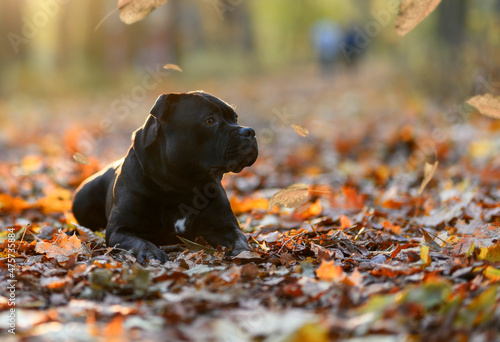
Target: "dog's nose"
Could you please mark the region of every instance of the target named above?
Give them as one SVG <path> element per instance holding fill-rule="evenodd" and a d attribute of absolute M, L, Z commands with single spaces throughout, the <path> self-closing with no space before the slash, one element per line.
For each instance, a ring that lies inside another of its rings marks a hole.
<path fill-rule="evenodd" d="M 255 137 L 255 133 L 254 129 L 253 129 L 249 127 L 242 127 L 239 132 L 240 135 L 246 137 Z"/>

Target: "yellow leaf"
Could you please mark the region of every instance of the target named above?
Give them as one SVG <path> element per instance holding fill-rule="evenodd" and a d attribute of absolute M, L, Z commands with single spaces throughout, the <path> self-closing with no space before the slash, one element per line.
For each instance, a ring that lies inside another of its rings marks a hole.
<path fill-rule="evenodd" d="M 489 247 L 482 247 L 480 248 L 480 252 L 478 256 L 478 259 L 483 260 L 487 260 L 492 262 L 496 262 L 500 261 L 500 242 L 498 242 L 494 245 Z"/>
<path fill-rule="evenodd" d="M 303 203 L 307 200 L 309 193 L 307 184 L 297 183 L 285 188 L 279 191 L 272 196 L 269 202 L 268 210 L 270 211 L 276 205 L 281 205 L 288 208 L 293 208 L 298 206 Z"/>
<path fill-rule="evenodd" d="M 344 279 L 345 275 L 341 266 L 340 265 L 336 266 L 334 265 L 334 261 L 330 261 L 322 260 L 319 268 L 316 270 L 316 274 L 320 280 L 328 281 L 339 280 Z"/>
<path fill-rule="evenodd" d="M 178 71 L 178 72 L 182 72 L 182 69 L 178 66 L 174 64 L 165 64 L 163 67 L 164 69 Z"/>
<path fill-rule="evenodd" d="M 309 133 L 309 132 L 306 128 L 301 125 L 295 124 L 291 124 L 291 126 L 297 134 L 303 137 L 306 137 Z"/>
<path fill-rule="evenodd" d="M 488 266 L 484 271 L 483 273 L 485 277 L 491 280 L 496 282 L 500 281 L 500 269 L 495 268 L 491 266 Z"/>
<path fill-rule="evenodd" d="M 474 107 L 482 114 L 489 117 L 493 118 L 500 119 L 500 96 L 496 97 L 490 94 L 486 94 L 484 95 L 478 95 L 471 98 L 467 101 L 468 104 Z"/>
<path fill-rule="evenodd" d="M 87 157 L 83 154 L 79 152 L 78 152 L 73 155 L 73 159 L 78 163 L 84 165 L 89 165 L 90 163 Z"/>
<path fill-rule="evenodd" d="M 398 16 L 396 20 L 396 31 L 399 35 L 403 36 L 409 32 L 414 28 L 434 10 L 439 4 L 442 0 L 402 0 L 400 5 L 399 12 Z"/>
<path fill-rule="evenodd" d="M 429 253 L 430 249 L 429 246 L 425 245 L 422 245 L 420 251 L 420 257 L 424 264 L 426 266 L 430 265 L 432 260 L 431 259 Z"/>
<path fill-rule="evenodd" d="M 306 323 L 295 332 L 293 338 L 290 340 L 293 342 L 326 342 L 330 341 L 328 334 L 328 330 L 324 327 L 316 323 Z"/>
<path fill-rule="evenodd" d="M 144 18 L 155 9 L 167 2 L 169 0 L 118 0 L 118 7 L 120 14 L 120 19 L 127 24 L 131 24 L 141 20 Z"/>
<path fill-rule="evenodd" d="M 422 182 L 418 191 L 418 195 L 420 195 L 426 186 L 430 181 L 431 180 L 438 165 L 438 161 L 437 161 L 433 164 L 431 164 L 426 162 L 424 168 L 424 177 Z"/>

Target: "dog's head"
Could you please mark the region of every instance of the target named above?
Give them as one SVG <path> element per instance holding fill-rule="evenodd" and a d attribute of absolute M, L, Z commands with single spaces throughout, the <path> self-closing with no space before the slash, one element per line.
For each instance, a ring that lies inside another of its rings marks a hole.
<path fill-rule="evenodd" d="M 201 178 L 205 177 L 218 178 L 225 172 L 240 172 L 244 167 L 252 165 L 257 158 L 258 150 L 254 129 L 237 125 L 237 114 L 227 103 L 212 95 L 200 92 L 162 94 L 151 109 L 151 114 L 147 119 L 144 125 L 133 134 L 133 147 L 145 173 L 155 178 L 162 177 L 170 178 L 189 177 Z"/>

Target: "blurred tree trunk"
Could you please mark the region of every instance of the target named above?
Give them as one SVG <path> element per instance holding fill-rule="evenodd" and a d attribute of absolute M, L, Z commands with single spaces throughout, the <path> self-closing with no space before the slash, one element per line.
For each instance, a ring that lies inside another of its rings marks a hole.
<path fill-rule="evenodd" d="M 459 46 L 464 42 L 466 25 L 466 16 L 467 4 L 465 0 L 443 0 L 438 8 L 438 13 L 439 17 L 438 22 L 438 34 L 443 40 L 443 42 L 451 46 Z"/>

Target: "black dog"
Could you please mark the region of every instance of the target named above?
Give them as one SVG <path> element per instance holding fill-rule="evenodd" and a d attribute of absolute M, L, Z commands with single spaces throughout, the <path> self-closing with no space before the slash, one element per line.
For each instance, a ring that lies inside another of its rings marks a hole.
<path fill-rule="evenodd" d="M 238 172 L 255 162 L 258 152 L 254 129 L 237 125 L 237 115 L 233 109 L 220 99 L 203 92 L 162 94 L 157 100 L 143 126 L 133 133 L 131 146 L 126 156 L 84 181 L 76 191 L 73 203 L 73 214 L 81 225 L 94 229 L 106 227 L 106 242 L 108 246 L 115 246 L 131 251 L 137 258 L 138 263 L 149 259 L 168 260 L 167 254 L 156 246 L 177 243 L 176 235 L 191 239 L 201 235 L 213 246 L 232 247 L 231 256 L 249 249 L 247 239 L 241 231 L 221 183 L 222 175 L 227 172 Z"/>

